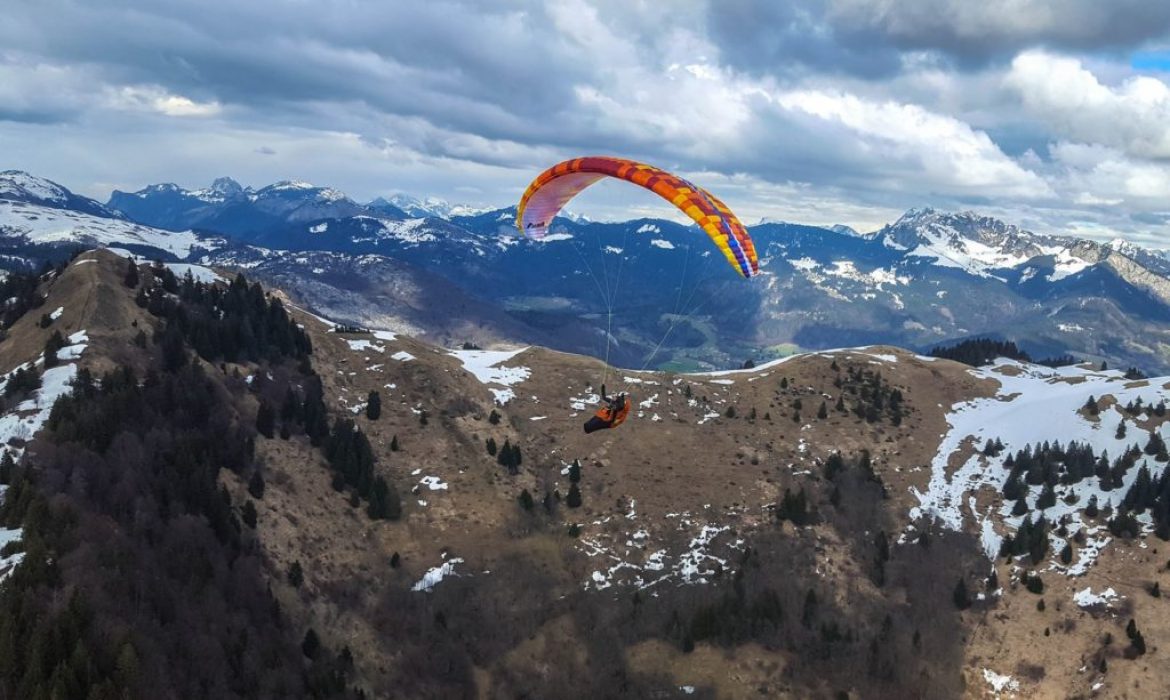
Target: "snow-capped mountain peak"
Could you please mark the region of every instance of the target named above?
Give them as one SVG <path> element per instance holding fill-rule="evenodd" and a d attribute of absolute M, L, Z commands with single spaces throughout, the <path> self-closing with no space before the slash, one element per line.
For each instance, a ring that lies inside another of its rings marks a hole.
<path fill-rule="evenodd" d="M 0 198 L 19 200 L 47 204 L 64 204 L 71 193 L 63 187 L 49 180 L 35 176 L 23 171 L 15 170 L 0 171 Z"/>
<path fill-rule="evenodd" d="M 942 212 L 929 208 L 909 210 L 893 224 L 883 228 L 877 235 L 887 247 L 907 251 L 908 256 L 934 259 L 936 265 L 961 268 L 973 274 L 985 275 L 988 269 L 1014 268 L 1037 256 L 1058 254 L 1065 247 L 1049 237 L 1040 236 L 994 218 L 980 215 L 969 211 L 956 213 Z"/>
<path fill-rule="evenodd" d="M 272 191 L 293 190 L 302 190 L 315 189 L 314 185 L 308 182 L 294 179 L 295 180 L 284 180 L 278 181 L 267 187 L 262 189 Z"/>
<path fill-rule="evenodd" d="M 387 203 L 396 207 L 412 217 L 429 217 L 449 220 L 454 217 L 475 216 L 490 211 L 490 208 L 473 207 L 459 204 L 452 204 L 446 200 L 435 197 L 420 199 L 399 192 L 387 198 L 379 198 L 371 202 L 371 206 Z"/>
<path fill-rule="evenodd" d="M 17 170 L 0 171 L 0 200 L 27 203 L 57 209 L 71 209 L 95 216 L 107 218 L 120 218 L 121 215 L 107 208 L 98 202 L 83 196 L 75 194 L 66 188 L 50 180 L 32 175 L 26 172 Z"/>
<path fill-rule="evenodd" d="M 237 181 L 230 177 L 224 177 L 216 178 L 211 185 L 210 190 L 226 197 L 238 196 L 244 192 L 244 188 Z"/>

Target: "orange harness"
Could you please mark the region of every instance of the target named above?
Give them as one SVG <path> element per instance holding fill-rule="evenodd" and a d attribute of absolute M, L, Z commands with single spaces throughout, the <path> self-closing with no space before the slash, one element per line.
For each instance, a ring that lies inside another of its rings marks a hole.
<path fill-rule="evenodd" d="M 605 406 L 599 409 L 595 414 L 598 418 L 608 424 L 608 428 L 615 428 L 624 422 L 628 416 L 631 408 L 631 397 L 627 394 L 621 408 L 614 413 L 609 406 Z"/>

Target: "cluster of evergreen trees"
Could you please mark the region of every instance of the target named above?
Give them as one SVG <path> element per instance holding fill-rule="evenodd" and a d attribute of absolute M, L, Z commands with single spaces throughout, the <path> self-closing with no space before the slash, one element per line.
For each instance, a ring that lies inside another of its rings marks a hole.
<path fill-rule="evenodd" d="M 838 375 L 834 380 L 834 386 L 840 390 L 834 409 L 839 413 L 851 412 L 859 419 L 871 423 L 887 420 L 896 427 L 910 411 L 903 403 L 903 396 L 900 390 L 891 386 L 882 376 L 880 372 L 864 367 L 848 366 L 842 375 L 835 361 L 832 366 L 837 369 Z M 818 417 L 827 417 L 827 407 L 823 405 L 818 412 Z"/>
<path fill-rule="evenodd" d="M 506 437 L 504 445 L 495 452 L 497 463 L 506 468 L 510 474 L 514 475 L 518 473 L 523 460 L 522 452 L 519 446 L 512 444 Z M 488 450 L 492 454 L 496 444 L 493 439 L 488 442 Z"/>
<path fill-rule="evenodd" d="M 323 445 L 329 434 L 328 414 L 324 401 L 324 392 L 320 377 L 311 369 L 305 378 L 302 391 L 290 384 L 285 390 L 278 414 L 262 399 L 260 408 L 264 413 L 264 422 L 275 421 L 278 415 L 281 424 L 280 434 L 283 439 L 287 439 L 292 435 L 303 434 L 309 437 L 311 445 L 318 447 Z M 258 375 L 253 382 L 253 389 L 260 392 L 263 381 L 262 375 Z M 271 437 L 271 430 L 266 436 Z"/>
<path fill-rule="evenodd" d="M 35 391 L 41 387 L 41 377 L 35 366 L 21 366 L 11 373 L 4 387 L 4 398 L 10 398 L 23 396 Z"/>
<path fill-rule="evenodd" d="M 813 523 L 814 516 L 809 507 L 807 495 L 803 487 L 794 494 L 789 487 L 785 489 L 780 502 L 775 509 L 776 517 L 780 522 L 789 521 L 798 526 L 804 526 Z"/>
<path fill-rule="evenodd" d="M 324 452 L 334 472 L 333 487 L 340 492 L 349 486 L 361 498 L 369 501 L 367 512 L 372 519 L 384 519 L 397 520 L 401 515 L 401 499 L 397 492 L 384 477 L 375 474 L 375 459 L 368 439 L 353 421 L 347 418 L 338 418 L 324 447 Z"/>
<path fill-rule="evenodd" d="M 1072 442 L 1065 448 L 1059 443 L 1046 442 L 1034 448 L 1030 445 L 1008 457 L 1003 464 L 1012 470 L 1002 489 L 1005 499 L 1014 502 L 1013 515 L 1027 515 L 1013 542 L 1011 537 L 1005 539 L 1001 552 L 1004 556 L 1031 553 L 1035 562 L 1047 550 L 1047 535 L 1049 527 L 1043 516 L 1033 523 L 1030 515 L 1032 508 L 1027 501 L 1029 486 L 1044 486 L 1033 507 L 1041 511 L 1053 506 L 1056 500 L 1055 487 L 1060 484 L 1071 485 L 1088 478 L 1097 478 L 1100 490 L 1110 491 L 1121 487 L 1128 472 L 1143 458 L 1151 458 L 1158 463 L 1170 461 L 1166 445 L 1159 433 L 1154 431 L 1143 449 L 1134 444 L 1115 460 L 1110 461 L 1106 453 L 1097 455 L 1090 445 Z M 1106 524 L 1115 537 L 1134 537 L 1141 531 L 1135 515 L 1150 511 L 1157 537 L 1170 541 L 1170 470 L 1164 469 L 1159 477 L 1154 478 L 1148 464 L 1142 464 L 1131 486 Z M 1099 508 L 1094 496 L 1086 505 L 1085 512 L 1089 517 L 1098 517 Z"/>
<path fill-rule="evenodd" d="M 930 356 L 957 361 L 973 366 L 982 366 L 990 364 L 998 357 L 1005 357 L 1023 362 L 1031 362 L 1032 358 L 1012 341 L 1001 341 L 988 338 L 979 338 L 966 340 L 947 346 L 937 346 L 929 351 Z"/>
<path fill-rule="evenodd" d="M 1012 341 L 1003 341 L 986 338 L 976 338 L 958 342 L 952 345 L 934 347 L 929 352 L 929 356 L 953 360 L 977 367 L 991 364 L 996 358 L 1001 357 L 1053 367 L 1060 367 L 1074 364 L 1077 360 L 1068 354 L 1035 360 Z"/>
<path fill-rule="evenodd" d="M 1116 536 L 1133 536 L 1139 533 L 1139 527 L 1134 514 L 1141 514 L 1149 511 L 1153 521 L 1155 535 L 1165 541 L 1170 541 L 1170 469 L 1164 469 L 1159 477 L 1153 478 L 1147 466 L 1143 465 L 1139 470 L 1134 482 L 1123 498 L 1115 516 L 1109 523 L 1110 528 Z"/>
<path fill-rule="evenodd" d="M 313 351 L 309 337 L 288 315 L 279 299 L 266 296 L 259 283 L 249 284 L 242 274 L 237 275 L 228 286 L 205 284 L 188 275 L 179 281 L 167 267 L 157 265 L 151 271 L 158 284 L 140 286 L 136 301 L 153 315 L 167 321 L 157 340 L 163 347 L 165 363 L 173 367 L 183 361 L 174 354 L 182 352 L 184 340 L 204 359 L 211 362 L 244 362 L 277 361 L 283 358 L 305 359 Z"/>
<path fill-rule="evenodd" d="M 7 527 L 23 526 L 25 559 L 0 588 L 0 695 L 8 697 L 323 697 L 347 694 L 353 656 L 332 653 L 320 643 L 304 646 L 299 632 L 292 631 L 261 576 L 263 562 L 241 525 L 256 526 L 257 511 L 251 499 L 236 504 L 217 478 L 223 467 L 247 477 L 251 498 L 263 497 L 264 481 L 254 457 L 254 431 L 240 416 L 243 395 L 207 376 L 199 363 L 186 362 L 186 341 L 205 343 L 199 354 L 212 358 L 234 359 L 252 355 L 250 337 L 258 339 L 254 357 L 281 363 L 305 359 L 309 342 L 277 303 L 270 303 L 238 279 L 229 293 L 159 272 L 146 298 L 166 321 L 169 336 L 154 350 L 150 369 L 141 377 L 126 365 L 98 379 L 80 368 L 71 392 L 53 406 L 35 458 L 0 460 L 0 479 L 11 483 L 0 510 L 0 521 Z M 320 442 L 328 437 L 319 379 L 311 374 L 304 393 L 282 408 L 283 428 L 299 426 Z M 25 370 L 6 386 L 11 396 L 33 389 L 39 381 L 35 370 Z M 65 342 L 57 334 L 46 348 L 56 350 Z"/>
<path fill-rule="evenodd" d="M 0 592 L 0 688 L 11 697 L 147 697 L 209 695 L 294 695 L 304 693 L 303 666 L 276 602 L 258 577 L 233 575 L 234 570 L 259 570 L 260 562 L 245 540 L 230 497 L 217 481 L 221 467 L 243 474 L 254 469 L 252 434 L 237 419 L 229 398 L 196 364 L 171 372 L 151 372 L 141 380 L 126 366 L 97 380 L 81 369 L 73 391 L 53 406 L 44 439 L 55 445 L 19 467 L 0 513 L 6 526 L 24 525 L 26 557 Z"/>
<path fill-rule="evenodd" d="M 40 275 L 15 272 L 11 272 L 0 281 L 0 329 L 6 330 L 29 311 L 40 307 L 44 304 L 44 299 L 38 290 Z"/>
<path fill-rule="evenodd" d="M 1050 525 L 1042 514 L 1034 524 L 1029 514 L 1024 519 L 1015 533 L 1006 535 L 1002 541 L 999 552 L 999 556 L 1007 558 L 1028 554 L 1033 564 L 1038 565 L 1048 553 L 1050 546 Z"/>

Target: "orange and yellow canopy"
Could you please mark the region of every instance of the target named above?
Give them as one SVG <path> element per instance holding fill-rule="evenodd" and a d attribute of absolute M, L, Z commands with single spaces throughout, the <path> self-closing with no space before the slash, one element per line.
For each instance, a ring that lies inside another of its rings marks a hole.
<path fill-rule="evenodd" d="M 754 245 L 744 226 L 723 202 L 708 192 L 684 179 L 655 167 L 634 161 L 615 157 L 595 156 L 567 160 L 548 169 L 535 178 L 521 198 L 516 219 L 517 227 L 527 236 L 535 238 L 544 237 L 554 217 L 576 195 L 602 178 L 611 177 L 627 181 L 652 191 L 671 203 L 695 221 L 711 239 L 734 268 L 746 279 L 758 274 L 758 259 Z"/>

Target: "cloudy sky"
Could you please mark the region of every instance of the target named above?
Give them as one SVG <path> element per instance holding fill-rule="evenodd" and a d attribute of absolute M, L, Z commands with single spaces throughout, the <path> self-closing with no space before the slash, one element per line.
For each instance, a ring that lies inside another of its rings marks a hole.
<path fill-rule="evenodd" d="M 338 187 L 360 201 L 396 191 L 491 207 L 512 204 L 536 172 L 564 157 L 603 153 L 637 158 L 686 174 L 716 192 L 749 223 L 763 217 L 818 224 L 844 223 L 869 231 L 912 207 L 978 210 L 1036 230 L 1170 245 L 1170 4 L 1161 0 L 693 0 L 308 1 L 41 0 L 6 4 L 0 24 L 0 167 L 29 170 L 96 198 L 166 180 L 194 189 L 223 174 L 255 186 L 292 178 Z M 570 208 L 598 219 L 663 213 L 659 200 L 632 187 L 601 185 Z"/>

